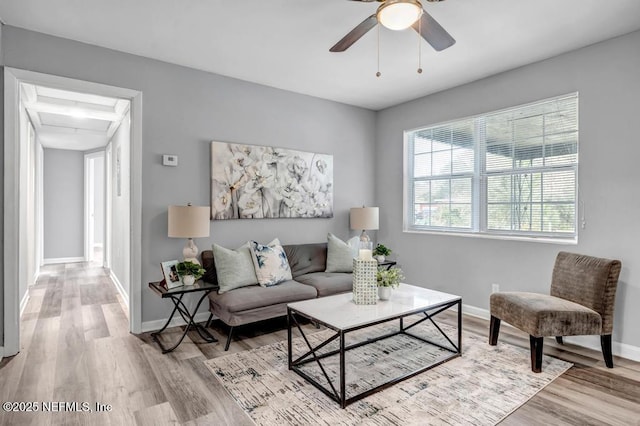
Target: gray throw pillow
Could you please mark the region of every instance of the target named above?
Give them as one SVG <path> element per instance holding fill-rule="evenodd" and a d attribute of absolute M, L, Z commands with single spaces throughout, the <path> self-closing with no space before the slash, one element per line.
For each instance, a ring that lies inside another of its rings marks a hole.
<path fill-rule="evenodd" d="M 357 248 L 358 237 L 354 237 L 346 242 L 343 241 L 334 235 L 330 233 L 328 234 L 327 255 L 327 263 L 325 272 L 353 272 L 353 259 L 355 256 Z"/>
<path fill-rule="evenodd" d="M 223 293 L 241 287 L 258 284 L 258 280 L 256 276 L 251 250 L 248 243 L 235 250 L 231 250 L 215 244 L 212 246 L 219 287 L 218 293 Z"/>

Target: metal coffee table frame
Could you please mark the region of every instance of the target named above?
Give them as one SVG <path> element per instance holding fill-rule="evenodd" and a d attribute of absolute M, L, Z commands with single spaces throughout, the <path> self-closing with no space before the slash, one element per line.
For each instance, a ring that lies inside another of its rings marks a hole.
<path fill-rule="evenodd" d="M 336 402 L 343 408 L 352 403 L 435 367 L 461 355 L 462 327 L 462 299 L 440 304 L 408 312 L 389 318 L 353 327 L 342 329 L 337 328 L 297 311 L 291 307 L 287 307 L 288 337 L 288 369 L 294 371 Z M 347 351 L 394 336 L 402 334 L 453 353 L 447 357 L 417 370 L 409 372 L 397 378 L 388 381 L 380 385 L 351 397 L 346 398 L 345 367 L 345 355 Z M 376 338 L 352 344 L 347 346 L 345 342 L 347 333 L 395 320 L 399 320 L 399 327 L 398 331 L 382 335 Z M 305 318 L 335 331 L 336 333 L 316 346 L 312 346 L 297 320 L 297 316 Z M 457 305 L 457 344 L 455 344 L 433 319 L 436 315 Z M 413 334 L 409 330 L 426 321 L 430 321 L 452 346 L 448 347 Z M 340 358 L 340 388 L 338 392 L 320 360 L 338 354 Z M 294 360 L 292 350 L 292 329 L 293 325 L 298 329 L 309 350 Z M 310 362 L 316 362 L 330 387 L 329 389 L 303 371 L 299 367 Z M 336 339 L 339 339 L 339 349 L 334 350 L 321 354 L 317 352 Z M 404 317 L 423 313 L 424 317 L 408 325 L 404 325 Z"/>

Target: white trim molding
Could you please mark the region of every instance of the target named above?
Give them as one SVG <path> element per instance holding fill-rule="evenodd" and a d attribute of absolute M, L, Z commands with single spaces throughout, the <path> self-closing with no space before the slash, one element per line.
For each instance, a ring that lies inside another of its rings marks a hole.
<path fill-rule="evenodd" d="M 634 361 L 640 362 L 640 347 L 630 345 L 614 341 L 612 344 L 612 353 L 616 356 Z M 600 339 L 595 336 L 569 336 L 562 339 L 567 343 L 601 352 Z M 490 319 L 490 311 L 485 309 L 463 304 L 462 308 L 463 313 L 483 319 L 488 320 Z M 503 321 L 502 324 L 512 327 L 511 325 Z"/>
<path fill-rule="evenodd" d="M 43 265 L 62 264 L 69 263 L 73 263 L 84 262 L 86 258 L 82 257 L 66 257 L 62 258 L 47 258 L 43 259 Z"/>
<path fill-rule="evenodd" d="M 20 306 L 20 316 L 22 316 L 29 300 L 30 298 L 30 292 L 28 287 L 25 292 L 24 296 L 21 301 Z"/>
<path fill-rule="evenodd" d="M 130 305 L 130 303 L 129 297 L 127 294 L 124 288 L 124 287 L 112 270 L 109 270 L 109 277 L 116 288 L 122 297 L 125 304 L 128 309 Z"/>

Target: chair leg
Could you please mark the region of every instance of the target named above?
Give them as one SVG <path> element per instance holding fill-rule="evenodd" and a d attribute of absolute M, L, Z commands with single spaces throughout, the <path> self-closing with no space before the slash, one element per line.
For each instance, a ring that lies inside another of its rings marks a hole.
<path fill-rule="evenodd" d="M 532 371 L 536 373 L 540 373 L 541 371 L 542 360 L 543 352 L 543 337 L 535 337 L 530 335 L 530 343 L 531 359 L 531 363 Z"/>
<path fill-rule="evenodd" d="M 490 329 L 489 344 L 493 346 L 497 345 L 497 341 L 499 333 L 501 320 L 497 317 L 491 316 L 490 323 Z"/>
<path fill-rule="evenodd" d="M 562 344 L 563 344 L 563 336 L 557 336 L 555 337 L 557 342 L 557 343 Z"/>
<path fill-rule="evenodd" d="M 608 368 L 613 368 L 612 345 L 612 335 L 601 335 L 601 345 L 604 359 L 605 363 Z"/>
<path fill-rule="evenodd" d="M 225 346 L 225 351 L 228 351 L 232 338 L 234 328 L 232 325 L 229 330 L 227 340 Z"/>

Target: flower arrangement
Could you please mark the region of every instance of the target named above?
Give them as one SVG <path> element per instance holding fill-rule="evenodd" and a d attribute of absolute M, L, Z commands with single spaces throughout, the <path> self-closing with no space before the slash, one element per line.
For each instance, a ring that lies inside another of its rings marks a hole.
<path fill-rule="evenodd" d="M 384 267 L 379 267 L 376 275 L 378 287 L 389 287 L 394 288 L 399 286 L 401 280 L 405 278 L 401 269 L 399 268 L 393 268 L 387 269 Z"/>
<path fill-rule="evenodd" d="M 177 263 L 176 268 L 177 272 L 180 277 L 189 276 L 193 276 L 195 280 L 200 279 L 207 271 L 200 265 L 196 263 L 189 261 L 184 261 Z"/>

